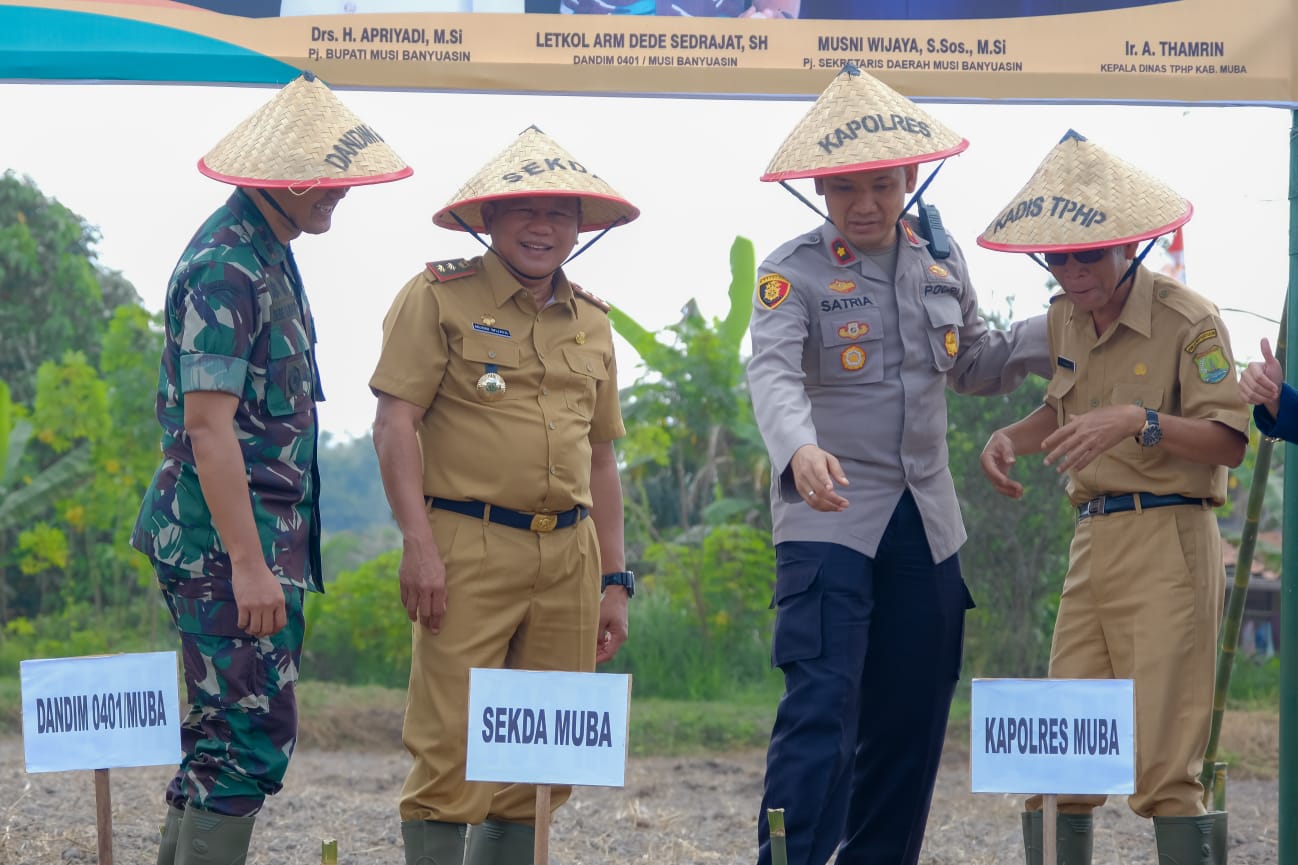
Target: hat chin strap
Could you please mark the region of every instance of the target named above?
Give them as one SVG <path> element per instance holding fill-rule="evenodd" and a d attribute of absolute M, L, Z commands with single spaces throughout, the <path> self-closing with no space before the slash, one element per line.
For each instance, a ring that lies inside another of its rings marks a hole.
<path fill-rule="evenodd" d="M 904 216 L 921 197 L 923 192 L 935 178 L 945 162 L 943 159 L 913 194 L 909 201 L 905 204 L 901 216 Z M 828 215 L 821 211 L 819 207 L 791 186 L 788 181 L 780 180 L 780 185 L 819 216 L 825 221 L 832 221 Z"/>
<path fill-rule="evenodd" d="M 259 186 L 256 190 L 265 201 L 281 216 L 287 221 L 298 234 L 303 233 L 303 229 L 268 192 L 265 188 Z"/>
<path fill-rule="evenodd" d="M 566 265 L 588 249 L 614 227 L 625 222 L 625 217 L 621 216 L 574 252 L 557 268 L 545 274 L 539 275 L 528 274 L 517 267 L 499 252 L 453 210 L 448 210 L 449 215 L 469 234 L 502 262 L 507 269 L 517 277 L 531 281 L 541 281 L 551 277 Z"/>

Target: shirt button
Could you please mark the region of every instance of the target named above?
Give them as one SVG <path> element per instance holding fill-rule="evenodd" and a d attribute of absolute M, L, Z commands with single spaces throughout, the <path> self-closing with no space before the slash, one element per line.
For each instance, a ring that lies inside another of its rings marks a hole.
<path fill-rule="evenodd" d="M 1099 404 L 1099 400 L 1096 398 L 1092 398 L 1090 401 L 1090 407 L 1097 407 Z"/>
<path fill-rule="evenodd" d="M 553 421 L 548 422 L 548 427 L 550 430 L 554 430 L 557 428 L 557 424 Z"/>
<path fill-rule="evenodd" d="M 552 465 L 549 468 L 549 472 L 552 474 L 557 474 L 557 467 Z"/>
<path fill-rule="evenodd" d="M 542 387 L 541 390 L 542 395 L 548 395 L 550 391 L 548 387 Z"/>
<path fill-rule="evenodd" d="M 592 365 L 589 363 L 586 364 L 586 368 L 587 372 L 592 371 Z"/>
<path fill-rule="evenodd" d="M 1139 399 L 1135 400 L 1135 405 L 1139 407 L 1143 407 L 1143 401 Z"/>
<path fill-rule="evenodd" d="M 489 357 L 494 359 L 495 357 L 496 359 L 496 353 L 493 351 L 489 351 L 488 354 Z"/>

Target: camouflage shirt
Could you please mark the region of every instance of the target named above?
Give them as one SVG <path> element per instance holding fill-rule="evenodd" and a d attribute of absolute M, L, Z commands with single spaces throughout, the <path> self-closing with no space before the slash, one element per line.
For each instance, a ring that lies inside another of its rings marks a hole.
<path fill-rule="evenodd" d="M 184 425 L 185 394 L 194 391 L 220 391 L 240 397 L 233 422 L 246 468 L 251 505 L 266 563 L 284 584 L 322 591 L 320 572 L 316 401 L 322 399 L 314 357 L 315 329 L 290 249 L 278 240 L 246 192 L 239 189 L 199 229 L 180 258 L 170 280 L 165 309 L 165 334 L 155 411 L 162 427 L 162 459 L 144 499 L 131 539 L 132 546 L 157 560 L 198 576 L 230 579 L 230 558 L 216 530 L 197 475 L 191 441 Z"/>

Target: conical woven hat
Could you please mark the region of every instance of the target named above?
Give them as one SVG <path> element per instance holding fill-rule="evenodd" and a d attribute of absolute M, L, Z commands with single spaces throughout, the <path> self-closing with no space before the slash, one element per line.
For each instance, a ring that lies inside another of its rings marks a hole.
<path fill-rule="evenodd" d="M 964 151 L 969 143 L 906 97 L 849 63 L 833 80 L 786 139 L 772 159 L 760 180 L 775 181 L 881 169 L 938 160 Z"/>
<path fill-rule="evenodd" d="M 1109 153 L 1071 129 L 1041 162 L 1029 181 L 976 240 L 980 246 L 998 251 L 1030 252 L 1100 248 L 1157 237 L 1171 231 L 1189 220 L 1194 210 L 1189 202 L 1162 182 Z"/>
<path fill-rule="evenodd" d="M 309 72 L 297 78 L 220 141 L 197 165 L 202 173 L 217 180 L 246 187 L 343 187 L 387 182 L 411 176 L 412 170 L 375 131 L 356 117 L 322 82 Z"/>
<path fill-rule="evenodd" d="M 481 204 L 502 199 L 543 195 L 580 198 L 582 219 L 579 231 L 597 230 L 638 218 L 639 210 L 622 197 L 606 182 L 591 172 L 568 152 L 533 125 L 522 132 L 514 142 L 490 161 L 452 197 L 449 203 L 433 216 L 436 225 L 455 230 L 464 230 L 451 211 L 475 231 L 485 231 Z"/>

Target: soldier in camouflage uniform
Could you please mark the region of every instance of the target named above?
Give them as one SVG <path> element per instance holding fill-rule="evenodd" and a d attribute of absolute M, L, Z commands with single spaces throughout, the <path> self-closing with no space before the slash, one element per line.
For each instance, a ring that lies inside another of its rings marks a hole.
<path fill-rule="evenodd" d="M 279 790 L 297 737 L 295 685 L 302 643 L 304 591 L 321 591 L 316 401 L 323 398 L 319 388 L 313 320 L 289 243 L 302 233 L 321 234 L 330 228 L 332 211 L 351 186 L 400 179 L 412 172 L 378 136 L 345 108 L 323 83 L 308 74 L 294 81 L 217 145 L 198 165 L 204 174 L 239 187 L 196 232 L 174 270 L 166 297 L 164 342 L 156 409 L 162 429 L 162 459 L 144 499 L 130 543 L 153 562 L 165 600 L 180 633 L 189 709 L 181 733 L 182 761 L 166 792 L 167 810 L 157 864 L 244 863 L 256 814 L 267 796 Z"/>

